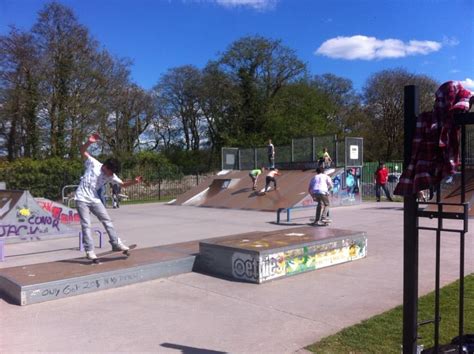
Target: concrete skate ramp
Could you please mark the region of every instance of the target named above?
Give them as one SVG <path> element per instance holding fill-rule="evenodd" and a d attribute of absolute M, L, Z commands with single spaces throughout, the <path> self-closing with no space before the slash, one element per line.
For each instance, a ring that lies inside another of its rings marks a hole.
<path fill-rule="evenodd" d="M 60 222 L 58 215 L 54 216 L 50 212 L 43 209 L 28 191 L 18 190 L 0 190 L 0 239 L 7 242 L 11 241 L 26 240 L 39 240 L 47 236 L 62 236 L 71 234 L 71 229 L 66 225 Z"/>
<path fill-rule="evenodd" d="M 249 176 L 249 171 L 229 171 L 209 178 L 193 189 L 178 197 L 173 204 L 178 205 L 192 205 L 206 207 L 269 211 L 275 211 L 281 208 L 286 208 L 294 206 L 301 202 L 308 195 L 307 191 L 308 185 L 311 179 L 315 174 L 314 170 L 300 171 L 302 170 L 286 170 L 279 172 L 283 175 L 277 177 L 277 190 L 273 190 L 273 183 L 271 189 L 265 194 L 261 193 L 265 186 L 265 173 L 259 177 L 256 191 L 252 190 L 252 182 Z M 331 175 L 341 173 L 342 169 L 336 169 Z"/>
<path fill-rule="evenodd" d="M 449 184 L 443 183 L 441 186 L 441 201 L 448 203 L 461 203 L 461 175 L 455 175 L 453 182 Z M 469 216 L 474 218 L 474 169 L 467 169 L 465 178 L 466 182 L 465 195 L 465 201 L 469 203 Z M 459 212 L 462 210 L 455 206 L 448 206 L 444 207 L 445 211 L 455 212 Z M 426 210 L 432 211 L 436 210 L 436 207 L 431 206 Z M 437 199 L 434 198 L 432 201 Z"/>

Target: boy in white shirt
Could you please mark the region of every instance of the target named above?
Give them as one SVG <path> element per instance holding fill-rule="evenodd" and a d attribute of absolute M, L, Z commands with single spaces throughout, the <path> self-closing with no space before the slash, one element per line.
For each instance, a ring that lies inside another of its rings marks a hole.
<path fill-rule="evenodd" d="M 323 167 L 316 167 L 316 175 L 312 178 L 308 188 L 308 193 L 312 196 L 314 201 L 317 202 L 316 214 L 314 224 L 321 226 L 325 225 L 331 220 L 328 218 L 329 212 L 329 192 L 333 187 L 333 183 L 331 178 L 322 171 L 324 171 Z"/>
<path fill-rule="evenodd" d="M 111 158 L 106 160 L 103 164 L 98 161 L 87 152 L 90 145 L 100 140 L 99 134 L 92 134 L 84 145 L 80 147 L 81 156 L 86 159 L 85 164 L 86 170 L 81 178 L 80 184 L 75 193 L 75 200 L 80 219 L 83 236 L 83 242 L 86 253 L 86 257 L 92 260 L 97 259 L 94 249 L 94 243 L 91 234 L 91 226 L 90 213 L 93 213 L 103 224 L 108 234 L 110 242 L 114 251 L 125 251 L 130 248 L 123 244 L 117 236 L 111 219 L 105 207 L 100 200 L 98 193 L 99 189 L 109 183 L 117 184 L 122 187 L 126 187 L 141 182 L 142 178 L 137 176 L 133 181 L 124 182 L 114 174 L 120 170 L 120 163 L 115 159 Z"/>

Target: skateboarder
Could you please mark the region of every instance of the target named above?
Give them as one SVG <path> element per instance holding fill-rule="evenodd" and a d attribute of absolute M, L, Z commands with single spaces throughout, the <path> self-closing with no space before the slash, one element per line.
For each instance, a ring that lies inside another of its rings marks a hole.
<path fill-rule="evenodd" d="M 123 187 L 126 187 L 141 182 L 142 178 L 138 177 L 131 181 L 124 182 L 114 174 L 119 171 L 120 165 L 116 159 L 110 158 L 102 164 L 89 154 L 87 150 L 89 146 L 97 142 L 100 138 L 99 134 L 92 134 L 88 139 L 86 143 L 82 145 L 80 149 L 81 155 L 85 160 L 85 170 L 75 194 L 75 200 L 80 219 L 83 236 L 84 247 L 86 252 L 86 257 L 92 260 L 98 260 L 94 250 L 94 243 L 91 234 L 91 226 L 90 213 L 94 214 L 104 226 L 108 234 L 110 242 L 114 251 L 127 251 L 129 248 L 121 242 L 117 235 L 111 219 L 105 207 L 101 202 L 98 195 L 98 189 L 109 183 L 117 184 Z"/>
<path fill-rule="evenodd" d="M 329 199 L 329 193 L 333 186 L 332 180 L 329 176 L 325 174 L 323 168 L 318 166 L 316 169 L 316 174 L 311 180 L 308 189 L 309 193 L 317 204 L 315 219 L 313 223 L 315 225 L 322 226 L 326 225 L 331 221 L 328 216 L 329 214 L 329 208 L 330 204 Z"/>
<path fill-rule="evenodd" d="M 276 166 L 274 165 L 275 157 L 275 148 L 273 144 L 271 139 L 269 139 L 268 142 L 267 148 L 267 152 L 269 164 L 269 168 L 272 169 Z"/>
<path fill-rule="evenodd" d="M 278 170 L 279 169 L 273 169 L 275 170 L 270 170 L 266 177 L 266 182 L 264 192 L 265 193 L 267 192 L 271 182 L 273 182 L 274 186 L 274 190 L 278 189 L 277 188 L 277 183 L 275 177 L 281 175 Z"/>
<path fill-rule="evenodd" d="M 256 190 L 258 178 L 260 174 L 262 174 L 263 169 L 264 171 L 264 167 L 260 168 L 262 169 L 255 169 L 249 172 L 249 177 L 251 178 L 253 186 L 252 189 L 255 190 Z"/>

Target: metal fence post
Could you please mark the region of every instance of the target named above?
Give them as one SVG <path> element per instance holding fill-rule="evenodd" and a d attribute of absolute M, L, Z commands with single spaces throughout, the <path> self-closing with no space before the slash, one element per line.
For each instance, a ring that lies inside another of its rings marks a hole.
<path fill-rule="evenodd" d="M 312 138 L 312 162 L 315 162 L 316 160 L 316 153 L 315 148 L 316 150 L 316 143 L 314 135 Z"/>
<path fill-rule="evenodd" d="M 404 260 L 403 265 L 404 269 L 403 286 L 403 354 L 413 354 L 417 352 L 417 339 L 418 285 L 418 261 L 419 233 L 417 227 L 417 204 L 415 195 L 404 196 Z M 413 85 L 405 86 L 404 93 L 404 169 L 406 169 L 410 161 L 411 155 L 411 148 L 416 126 L 416 117 L 419 112 L 419 92 L 417 87 Z"/>
<path fill-rule="evenodd" d="M 255 169 L 259 168 L 257 166 L 257 148 L 254 148 L 254 169 Z"/>
<path fill-rule="evenodd" d="M 291 163 L 295 162 L 294 161 L 294 139 L 291 139 Z"/>

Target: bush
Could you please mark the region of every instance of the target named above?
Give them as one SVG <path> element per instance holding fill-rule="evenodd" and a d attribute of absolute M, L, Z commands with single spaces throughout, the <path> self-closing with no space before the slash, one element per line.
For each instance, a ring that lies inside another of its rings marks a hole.
<path fill-rule="evenodd" d="M 51 158 L 43 160 L 19 159 L 12 162 L 4 162 L 0 163 L 0 180 L 6 181 L 8 189 L 28 190 L 36 197 L 43 197 L 55 200 L 60 200 L 62 187 L 69 184 L 78 184 L 83 170 L 83 163 L 79 160 L 66 160 L 59 158 Z"/>

